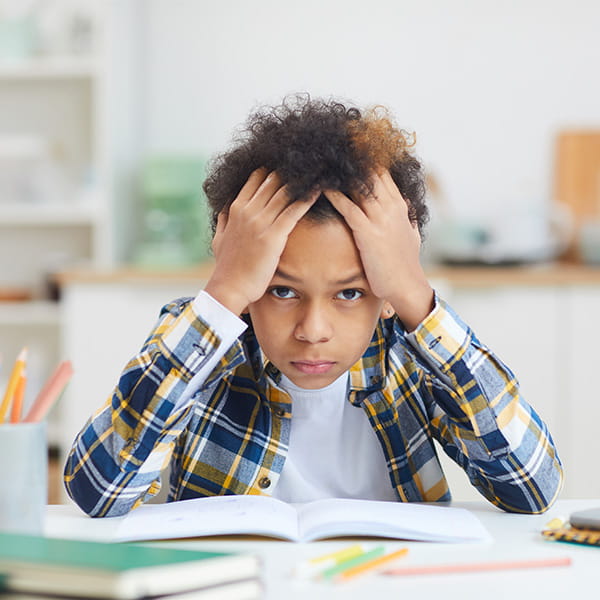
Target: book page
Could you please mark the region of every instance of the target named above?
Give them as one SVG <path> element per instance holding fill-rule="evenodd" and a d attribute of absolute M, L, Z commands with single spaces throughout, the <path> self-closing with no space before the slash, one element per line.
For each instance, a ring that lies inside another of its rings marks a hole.
<path fill-rule="evenodd" d="M 466 509 L 413 503 L 373 501 L 346 499 L 327 499 L 296 506 L 299 514 L 301 541 L 307 541 L 327 537 L 350 535 L 367 535 L 412 540 L 449 542 L 484 541 L 489 540 L 490 536 L 478 519 Z"/>
<path fill-rule="evenodd" d="M 240 496 L 233 495 L 192 499 L 162 504 L 150 504 L 141 506 L 127 515 L 119 525 L 115 534 L 115 541 L 132 541 L 235 534 L 263 535 L 294 540 L 298 539 L 297 514 L 293 507 L 279 500 L 265 496 Z"/>

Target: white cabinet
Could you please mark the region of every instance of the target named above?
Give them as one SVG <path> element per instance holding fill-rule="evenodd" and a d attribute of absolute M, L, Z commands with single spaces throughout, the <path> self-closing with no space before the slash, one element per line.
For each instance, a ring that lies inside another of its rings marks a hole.
<path fill-rule="evenodd" d="M 78 26 L 83 27 L 89 47 L 59 44 L 57 36 L 53 41 L 54 47 L 21 56 L 6 55 L 6 47 L 0 47 L 0 299 L 0 351 L 4 364 L 0 377 L 0 389 L 4 386 L 11 364 L 21 347 L 27 345 L 29 349 L 28 382 L 25 403 L 31 402 L 43 381 L 61 359 L 59 346 L 60 308 L 53 295 L 49 277 L 54 271 L 73 265 L 99 265 L 111 263 L 111 204 L 107 152 L 108 137 L 107 124 L 105 39 L 106 31 L 105 4 L 96 2 L 84 2 L 73 6 L 78 12 Z M 64 16 L 67 4 L 56 1 L 38 6 L 58 29 L 57 15 L 49 15 L 50 8 L 54 8 Z M 52 419 L 50 431 L 51 442 L 56 437 L 56 422 Z M 86 8 L 87 21 L 83 22 L 81 12 Z M 6 35 L 7 24 L 4 20 L 2 32 Z"/>
<path fill-rule="evenodd" d="M 580 497 L 600 498 L 600 481 L 598 463 L 600 459 L 600 387 L 598 382 L 600 377 L 600 286 L 587 286 L 568 290 L 566 297 L 567 310 L 562 313 L 560 328 L 563 340 L 560 349 L 561 372 L 569 374 L 565 392 L 559 400 L 565 426 L 571 434 L 566 441 L 566 448 L 568 460 L 567 481 L 567 490 L 574 489 Z"/>

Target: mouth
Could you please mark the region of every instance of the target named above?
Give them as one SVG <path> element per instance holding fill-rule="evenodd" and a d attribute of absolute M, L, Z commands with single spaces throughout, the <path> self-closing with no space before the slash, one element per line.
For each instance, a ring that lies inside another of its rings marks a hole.
<path fill-rule="evenodd" d="M 292 361 L 291 363 L 294 368 L 301 372 L 305 374 L 323 374 L 328 372 L 336 363 L 333 361 L 321 360 L 316 361 Z"/>

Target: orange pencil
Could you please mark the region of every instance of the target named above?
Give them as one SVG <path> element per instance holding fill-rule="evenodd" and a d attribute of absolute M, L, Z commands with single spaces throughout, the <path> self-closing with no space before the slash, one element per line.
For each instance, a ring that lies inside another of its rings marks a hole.
<path fill-rule="evenodd" d="M 41 390 L 23 421 L 24 422 L 35 422 L 43 420 L 54 403 L 61 393 L 74 372 L 70 361 L 62 361 Z"/>
<path fill-rule="evenodd" d="M 342 572 L 334 578 L 333 582 L 341 582 L 346 581 L 355 577 L 366 573 L 372 571 L 378 567 L 391 561 L 402 557 L 408 554 L 408 548 L 402 548 L 396 551 L 373 559 L 369 561 L 350 568 Z"/>
<path fill-rule="evenodd" d="M 13 399 L 10 418 L 10 422 L 14 424 L 19 422 L 21 418 L 25 389 L 27 380 L 26 373 L 26 369 L 23 369 L 16 388 Z"/>
<path fill-rule="evenodd" d="M 0 405 L 0 423 L 4 422 L 7 415 L 19 381 L 21 374 L 25 367 L 27 356 L 27 348 L 23 348 L 17 358 L 9 379 L 5 393 L 1 404 Z"/>

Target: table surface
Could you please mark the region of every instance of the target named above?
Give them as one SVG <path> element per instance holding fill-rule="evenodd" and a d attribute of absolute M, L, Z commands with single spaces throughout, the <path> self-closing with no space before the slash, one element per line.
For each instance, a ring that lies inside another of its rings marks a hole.
<path fill-rule="evenodd" d="M 543 515 L 523 515 L 507 514 L 484 502 L 458 502 L 452 504 L 470 510 L 480 519 L 492 536 L 492 541 L 466 544 L 431 543 L 368 539 L 360 541 L 369 547 L 384 543 L 388 551 L 408 546 L 408 556 L 395 563 L 400 566 L 546 558 L 569 556 L 572 560 L 571 566 L 443 575 L 393 577 L 375 574 L 365 576 L 338 585 L 294 576 L 294 568 L 304 560 L 334 551 L 353 543 L 350 539 L 299 543 L 251 538 L 233 537 L 154 542 L 187 548 L 254 553 L 261 557 L 263 565 L 264 598 L 270 600 L 305 598 L 309 600 L 400 597 L 428 600 L 468 599 L 485 597 L 485 600 L 533 598 L 546 600 L 593 592 L 597 585 L 600 562 L 600 547 L 546 541 L 540 533 L 548 521 L 556 517 L 567 518 L 572 511 L 600 506 L 600 500 L 560 500 Z M 91 519 L 72 505 L 49 505 L 44 533 L 48 536 L 100 540 L 109 540 L 121 518 Z"/>

